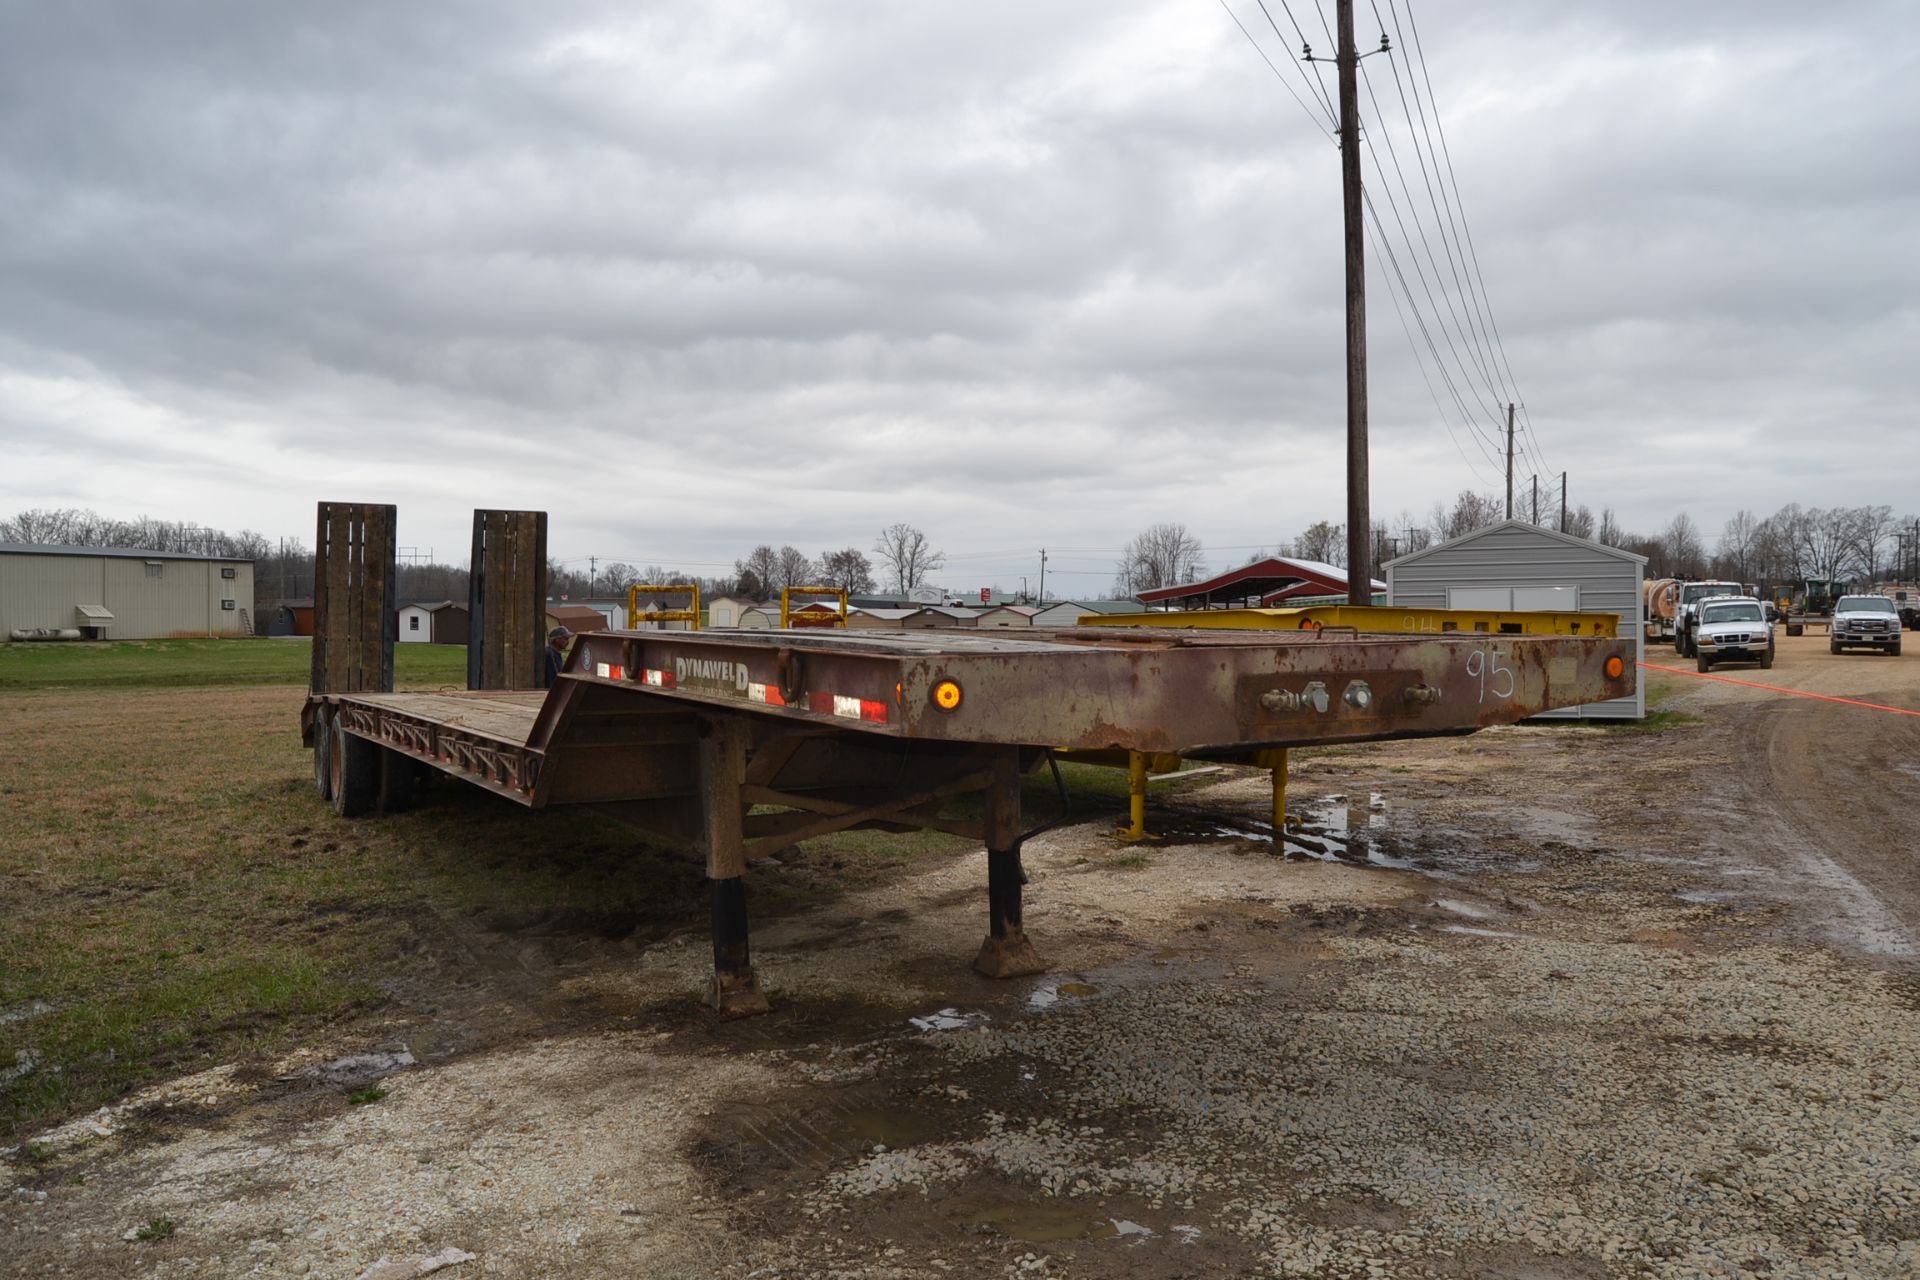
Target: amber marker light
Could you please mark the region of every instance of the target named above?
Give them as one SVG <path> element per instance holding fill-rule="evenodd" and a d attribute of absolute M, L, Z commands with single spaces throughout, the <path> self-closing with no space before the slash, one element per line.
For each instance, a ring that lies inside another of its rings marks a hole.
<path fill-rule="evenodd" d="M 941 680 L 934 685 L 931 694 L 934 705 L 940 710 L 950 712 L 955 710 L 961 705 L 962 693 L 960 686 L 952 680 Z"/>
<path fill-rule="evenodd" d="M 1604 666 L 1605 675 L 1610 679 L 1620 679 L 1624 673 L 1624 662 L 1620 657 L 1614 656 L 1607 659 Z"/>

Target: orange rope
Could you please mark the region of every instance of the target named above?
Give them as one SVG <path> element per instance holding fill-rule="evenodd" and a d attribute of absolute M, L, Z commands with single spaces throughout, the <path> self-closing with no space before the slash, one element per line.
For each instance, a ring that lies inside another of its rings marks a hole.
<path fill-rule="evenodd" d="M 1920 717 L 1920 711 L 1877 704 L 1858 700 L 1839 697 L 1687 670 L 1680 668 L 1642 662 L 1636 664 L 1647 669 L 1691 676 L 1774 692 L 1912 716 Z"/>

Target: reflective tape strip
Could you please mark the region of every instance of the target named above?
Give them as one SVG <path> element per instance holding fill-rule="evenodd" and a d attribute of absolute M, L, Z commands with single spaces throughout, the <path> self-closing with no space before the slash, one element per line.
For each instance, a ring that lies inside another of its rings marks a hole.
<path fill-rule="evenodd" d="M 886 705 L 881 702 L 843 695 L 815 693 L 809 695 L 809 709 L 816 713 L 877 723 L 886 723 L 888 718 Z"/>
<path fill-rule="evenodd" d="M 621 680 L 625 678 L 624 668 L 622 664 L 611 664 L 602 662 L 596 664 L 596 672 L 599 677 L 614 680 Z"/>
<path fill-rule="evenodd" d="M 755 703 L 779 707 L 788 704 L 778 688 L 759 683 L 750 683 L 746 686 L 749 700 Z"/>
<path fill-rule="evenodd" d="M 643 683 L 649 686 L 664 688 L 673 688 L 677 686 L 673 673 L 662 669 L 642 669 L 641 678 Z"/>

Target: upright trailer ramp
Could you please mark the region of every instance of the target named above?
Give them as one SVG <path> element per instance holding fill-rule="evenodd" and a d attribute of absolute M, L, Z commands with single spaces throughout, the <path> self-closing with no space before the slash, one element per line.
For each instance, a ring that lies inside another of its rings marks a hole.
<path fill-rule="evenodd" d="M 1244 761 L 1276 747 L 1462 732 L 1632 690 L 1631 646 L 1615 638 L 1524 635 L 1365 636 L 1350 632 L 1175 631 L 1073 632 L 1036 636 L 805 631 L 595 632 L 577 638 L 556 687 L 544 692 L 401 693 L 315 690 L 302 716 L 308 742 L 337 741 L 348 759 L 430 767 L 530 807 L 587 804 L 704 855 L 711 888 L 715 968 L 708 999 L 725 1012 L 766 1008 L 749 956 L 744 875 L 751 859 L 792 842 L 851 828 L 936 829 L 980 839 L 987 849 L 989 928 L 974 965 L 990 977 L 1039 972 L 1042 963 L 1022 928 L 1020 777 L 1055 747 L 1102 748 Z M 385 794 L 335 797 L 343 813 L 386 806 Z M 951 813 L 952 801 L 972 794 L 984 801 L 979 817 Z"/>

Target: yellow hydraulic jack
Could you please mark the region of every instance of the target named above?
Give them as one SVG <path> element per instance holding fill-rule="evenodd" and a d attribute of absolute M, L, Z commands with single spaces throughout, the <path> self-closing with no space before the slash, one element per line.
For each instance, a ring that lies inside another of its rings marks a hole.
<path fill-rule="evenodd" d="M 1146 838 L 1145 814 L 1150 765 L 1164 774 L 1177 770 L 1179 757 L 1129 751 L 1127 755 L 1129 804 L 1127 825 L 1114 831 L 1116 837 L 1127 842 Z M 1255 765 L 1270 771 L 1272 788 L 1271 817 L 1275 852 L 1284 852 L 1284 834 L 1286 825 L 1289 760 L 1287 748 L 1273 748 L 1259 751 L 1254 758 Z"/>

